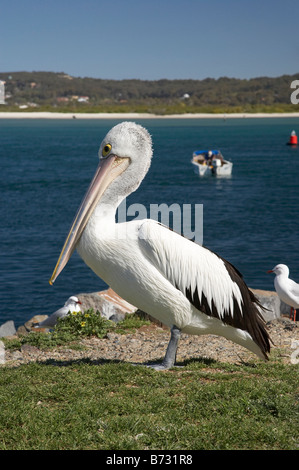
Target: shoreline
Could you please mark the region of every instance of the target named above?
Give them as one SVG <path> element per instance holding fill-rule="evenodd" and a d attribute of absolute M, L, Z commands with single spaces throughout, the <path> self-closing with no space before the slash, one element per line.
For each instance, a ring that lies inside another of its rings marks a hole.
<path fill-rule="evenodd" d="M 289 113 L 223 113 L 207 114 L 203 113 L 185 114 L 159 115 L 147 113 L 82 113 L 36 112 L 0 112 L 0 119 L 223 119 L 258 118 L 299 118 L 299 112 Z"/>

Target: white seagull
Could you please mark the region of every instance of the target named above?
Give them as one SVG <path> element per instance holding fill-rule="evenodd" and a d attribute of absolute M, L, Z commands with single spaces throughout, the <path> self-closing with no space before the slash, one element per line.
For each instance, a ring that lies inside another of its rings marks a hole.
<path fill-rule="evenodd" d="M 81 306 L 80 308 L 81 303 L 77 297 L 76 296 L 72 296 L 65 302 L 64 306 L 56 311 L 43 321 L 38 323 L 34 325 L 34 328 L 54 328 L 54 327 L 58 321 L 58 319 L 65 317 L 70 312 L 80 312 L 81 310 Z"/>
<path fill-rule="evenodd" d="M 49 283 L 53 283 L 67 263 L 75 248 L 86 264 L 117 293 L 130 303 L 151 315 L 171 328 L 171 337 L 162 365 L 152 367 L 156 369 L 167 369 L 175 365 L 176 353 L 181 332 L 198 335 L 205 334 L 220 335 L 241 345 L 253 352 L 262 359 L 266 359 L 270 349 L 270 339 L 264 325 L 264 321 L 257 307 L 258 301 L 247 287 L 238 271 L 228 262 L 209 250 L 189 240 L 152 219 L 136 220 L 124 223 L 115 223 L 116 210 L 121 201 L 138 188 L 150 166 L 152 155 L 152 142 L 148 131 L 140 125 L 130 122 L 123 122 L 112 128 L 102 142 L 99 151 L 100 163 L 75 218 Z"/>
<path fill-rule="evenodd" d="M 267 272 L 276 274 L 274 281 L 274 286 L 277 293 L 280 299 L 285 303 L 291 307 L 291 318 L 296 322 L 296 311 L 299 307 L 299 284 L 289 278 L 289 267 L 283 264 L 278 264 L 272 269 Z"/>

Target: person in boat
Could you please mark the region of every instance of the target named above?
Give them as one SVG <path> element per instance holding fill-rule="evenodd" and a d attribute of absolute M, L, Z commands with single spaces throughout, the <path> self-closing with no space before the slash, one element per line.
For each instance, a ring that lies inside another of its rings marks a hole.
<path fill-rule="evenodd" d="M 206 164 L 210 166 L 212 163 L 213 156 L 213 152 L 211 150 L 209 151 L 205 154 Z"/>

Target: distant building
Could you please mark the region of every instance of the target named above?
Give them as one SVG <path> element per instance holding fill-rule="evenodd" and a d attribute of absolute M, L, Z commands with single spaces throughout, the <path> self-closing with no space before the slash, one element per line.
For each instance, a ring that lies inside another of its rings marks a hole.
<path fill-rule="evenodd" d="M 69 100 L 69 98 L 67 97 L 57 97 L 57 102 L 61 103 L 68 102 Z"/>
<path fill-rule="evenodd" d="M 85 103 L 89 101 L 89 97 L 87 96 L 81 96 L 76 100 L 79 102 L 85 102 Z"/>
<path fill-rule="evenodd" d="M 5 104 L 5 83 L 4 81 L 0 81 L 0 104 Z"/>

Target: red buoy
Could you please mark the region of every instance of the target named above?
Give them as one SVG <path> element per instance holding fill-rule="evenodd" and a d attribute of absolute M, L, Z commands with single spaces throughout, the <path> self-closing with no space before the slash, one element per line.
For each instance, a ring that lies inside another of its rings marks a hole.
<path fill-rule="evenodd" d="M 296 134 L 294 130 L 291 133 L 290 138 L 288 144 L 289 145 L 297 145 L 298 143 L 298 139 Z"/>

